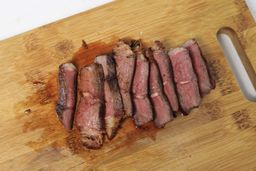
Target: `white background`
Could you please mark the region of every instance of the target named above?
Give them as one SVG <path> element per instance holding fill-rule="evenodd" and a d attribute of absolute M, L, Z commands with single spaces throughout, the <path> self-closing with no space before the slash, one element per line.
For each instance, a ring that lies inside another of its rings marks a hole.
<path fill-rule="evenodd" d="M 58 20 L 87 10 L 112 1 L 110 0 L 0 0 L 0 40 L 13 36 L 32 29 Z"/>
<path fill-rule="evenodd" d="M 84 11 L 95 7 L 113 1 L 111 0 L 0 0 L 0 40 L 13 36 L 32 29 L 52 22 Z M 246 0 L 254 14 L 256 20 L 256 0 Z"/>

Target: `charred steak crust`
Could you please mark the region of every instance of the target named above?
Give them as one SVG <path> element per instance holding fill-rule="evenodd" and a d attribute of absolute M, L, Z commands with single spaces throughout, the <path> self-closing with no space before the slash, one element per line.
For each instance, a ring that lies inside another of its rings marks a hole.
<path fill-rule="evenodd" d="M 177 111 L 179 110 L 179 106 L 178 99 L 176 93 L 175 86 L 173 82 L 173 76 L 172 72 L 171 63 L 170 61 L 163 45 L 160 41 L 155 41 L 152 47 L 154 60 L 155 60 L 158 66 L 163 83 L 164 88 L 164 92 L 170 104 L 173 111 Z"/>
<path fill-rule="evenodd" d="M 76 103 L 77 80 L 77 70 L 75 66 L 71 63 L 64 63 L 59 66 L 58 81 L 58 86 L 59 96 L 58 101 L 56 105 L 56 112 L 59 119 L 63 125 L 67 130 L 71 130 L 73 126 L 74 115 L 75 111 Z"/>
<path fill-rule="evenodd" d="M 201 98 L 200 96 L 199 89 L 195 72 L 194 72 L 190 56 L 189 55 L 189 51 L 185 48 L 181 47 L 177 47 L 179 48 L 171 49 L 168 54 L 170 58 L 172 65 L 174 73 L 174 78 L 176 85 L 180 103 L 180 104 L 184 113 L 188 114 L 192 108 L 198 107 L 200 103 Z"/>
<path fill-rule="evenodd" d="M 158 66 L 153 58 L 152 50 L 151 49 L 147 49 L 146 51 L 146 55 L 149 60 L 150 64 L 149 84 L 150 96 L 150 97 L 153 107 L 155 115 L 154 122 L 157 127 L 160 128 L 164 127 L 169 121 L 173 120 L 173 114 L 167 98 L 164 94 L 162 82 Z"/>
<path fill-rule="evenodd" d="M 105 103 L 105 108 L 106 106 L 105 113 L 105 127 L 108 138 L 111 139 L 114 137 L 119 127 L 121 119 L 122 119 L 124 115 L 123 106 L 121 95 L 119 89 L 117 80 L 116 75 L 115 63 L 113 59 L 112 54 L 107 54 L 109 55 L 103 55 L 96 57 L 95 62 L 96 63 L 100 64 L 103 68 L 104 76 L 105 80 L 104 81 Z"/>
<path fill-rule="evenodd" d="M 143 45 L 142 45 L 141 41 L 134 41 L 133 46 L 132 45 L 133 50 L 136 55 L 136 64 L 132 90 L 133 96 L 133 100 L 135 108 L 135 112 L 134 117 L 135 123 L 137 126 L 141 126 L 147 123 L 152 120 L 153 120 L 153 113 L 151 104 L 149 98 L 148 90 L 149 70 L 149 63 L 147 59 L 145 58 L 144 53 Z"/>
<path fill-rule="evenodd" d="M 134 74 L 135 66 L 135 56 L 129 45 L 124 42 L 125 41 L 119 40 L 113 50 L 114 52 L 114 58 L 116 65 L 116 73 L 122 99 L 124 108 L 125 115 L 124 118 L 133 116 L 133 107 L 131 95 L 131 88 Z"/>
<path fill-rule="evenodd" d="M 80 132 L 82 142 L 84 146 L 90 149 L 95 149 L 100 148 L 103 144 L 103 135 L 104 123 L 103 118 L 105 106 L 104 108 L 104 74 L 102 66 L 94 63 L 88 66 L 83 67 L 80 71 L 79 76 L 79 80 L 78 89 L 79 99 L 76 114 L 76 121 L 77 127 Z"/>

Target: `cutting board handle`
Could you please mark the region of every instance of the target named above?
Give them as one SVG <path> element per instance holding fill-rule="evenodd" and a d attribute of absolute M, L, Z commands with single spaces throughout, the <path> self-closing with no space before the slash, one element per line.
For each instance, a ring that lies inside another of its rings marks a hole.
<path fill-rule="evenodd" d="M 217 33 L 217 37 L 220 44 L 222 48 L 230 66 L 232 70 L 235 75 L 238 82 L 242 91 L 247 99 L 252 101 L 256 101 L 256 74 L 254 69 L 244 49 L 241 44 L 236 32 L 231 28 L 229 27 L 222 27 Z"/>

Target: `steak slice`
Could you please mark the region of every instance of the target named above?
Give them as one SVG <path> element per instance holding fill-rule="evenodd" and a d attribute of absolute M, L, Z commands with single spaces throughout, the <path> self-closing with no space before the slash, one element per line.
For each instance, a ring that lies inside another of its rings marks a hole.
<path fill-rule="evenodd" d="M 147 123 L 152 120 L 153 120 L 153 113 L 151 104 L 149 99 L 148 92 L 149 69 L 149 63 L 147 59 L 146 59 L 144 55 L 144 51 L 142 45 L 140 41 L 134 41 L 135 44 L 132 45 L 133 50 L 136 55 L 136 64 L 132 90 L 133 94 L 133 99 L 135 107 L 135 112 L 134 116 L 135 124 L 139 127 Z"/>
<path fill-rule="evenodd" d="M 209 93 L 211 89 L 214 89 L 215 87 L 215 83 L 213 79 L 211 79 L 209 71 L 207 67 L 207 63 L 201 52 L 200 48 L 196 40 L 194 39 L 190 39 L 192 40 L 188 40 L 183 46 L 189 50 L 190 56 L 191 57 L 193 66 L 198 79 L 199 87 L 201 95 L 204 95 Z"/>
<path fill-rule="evenodd" d="M 171 63 L 166 52 L 165 53 L 165 49 L 160 41 L 155 41 L 153 47 L 152 46 L 153 52 L 153 56 L 157 64 L 160 71 L 161 76 L 163 83 L 164 88 L 164 92 L 171 106 L 173 111 L 178 111 L 179 107 L 178 100 L 175 90 L 175 87 L 173 82 L 173 78 L 171 66 Z"/>
<path fill-rule="evenodd" d="M 77 70 L 75 66 L 71 63 L 64 63 L 66 64 L 61 64 L 59 67 L 58 80 L 58 84 L 59 98 L 56 107 L 56 112 L 59 119 L 67 130 L 71 130 L 73 126 L 74 115 L 76 104 L 76 95 L 77 75 Z"/>
<path fill-rule="evenodd" d="M 124 43 L 125 42 L 121 40 L 117 42 L 117 43 L 113 50 L 115 55 L 114 56 L 115 61 L 116 65 L 116 69 L 118 82 L 123 103 L 125 115 L 124 118 L 129 117 L 133 115 L 133 108 L 131 94 L 131 89 L 132 83 L 135 67 L 135 56 L 133 52 L 128 44 Z"/>
<path fill-rule="evenodd" d="M 166 126 L 164 125 L 173 119 L 173 114 L 167 98 L 164 94 L 163 91 L 163 87 L 161 77 L 159 71 L 159 69 L 156 63 L 153 58 L 151 49 L 147 49 L 146 54 L 150 62 L 150 66 L 149 85 L 151 101 L 152 102 L 155 114 L 154 124 L 159 128 Z"/>
<path fill-rule="evenodd" d="M 194 72 L 190 56 L 189 55 L 189 51 L 183 47 L 179 48 L 176 48 L 168 52 L 172 65 L 174 73 L 174 78 L 176 85 L 179 98 L 180 104 L 183 110 L 186 114 L 188 114 L 192 108 L 199 106 L 200 102 L 200 96 L 199 89 L 197 81 L 197 78 Z"/>
<path fill-rule="evenodd" d="M 76 115 L 76 123 L 81 135 L 81 140 L 84 146 L 91 149 L 96 149 L 101 147 L 103 143 L 103 125 L 104 103 L 104 84 L 103 79 L 104 73 L 101 65 L 95 63 L 88 66 L 84 67 L 80 70 L 78 87 L 79 99 Z"/>
<path fill-rule="evenodd" d="M 112 55 L 108 54 L 110 55 L 105 55 L 99 56 L 95 59 L 95 63 L 101 64 L 103 68 L 104 74 L 104 83 L 105 103 L 105 126 L 107 135 L 109 139 L 112 139 L 115 135 L 119 126 L 120 122 L 124 115 L 122 99 L 120 94 L 117 80 L 116 75 L 115 63 L 113 57 L 112 59 Z"/>

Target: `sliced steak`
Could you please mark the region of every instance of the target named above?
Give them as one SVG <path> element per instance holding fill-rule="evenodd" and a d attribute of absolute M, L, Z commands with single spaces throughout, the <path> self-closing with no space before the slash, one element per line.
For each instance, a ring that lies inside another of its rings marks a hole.
<path fill-rule="evenodd" d="M 135 107 L 135 112 L 134 116 L 135 124 L 140 127 L 141 126 L 147 123 L 152 120 L 153 120 L 153 113 L 152 108 L 149 97 L 148 92 L 149 69 L 149 63 L 147 59 L 146 59 L 144 55 L 144 51 L 142 45 L 140 41 L 139 41 L 133 45 L 133 49 L 136 55 L 136 63 L 135 72 L 134 76 L 132 89 L 133 95 L 133 99 Z"/>
<path fill-rule="evenodd" d="M 189 51 L 182 47 L 181 48 L 177 48 L 169 51 L 169 55 L 172 65 L 174 73 L 174 78 L 176 85 L 180 103 L 181 106 L 183 111 L 187 114 L 189 113 L 192 108 L 199 106 L 200 102 L 200 97 L 199 88 L 198 86 L 196 74 L 194 72 L 190 56 L 189 55 Z"/>
<path fill-rule="evenodd" d="M 78 88 L 79 98 L 76 115 L 76 123 L 79 130 L 81 134 L 81 140 L 84 146 L 88 148 L 95 149 L 100 148 L 103 143 L 103 125 L 104 103 L 104 81 L 103 79 L 104 75 L 103 70 L 101 65 L 97 64 L 91 64 L 91 65 L 84 67 L 80 70 L 79 79 L 79 83 Z"/>
<path fill-rule="evenodd" d="M 215 87 L 215 83 L 213 79 L 210 78 L 209 72 L 207 67 L 207 63 L 201 52 L 200 48 L 196 40 L 194 39 L 187 41 L 183 46 L 189 50 L 190 56 L 191 57 L 193 66 L 197 76 L 199 85 L 200 92 L 203 96 L 204 95 L 210 92 L 210 90 L 214 88 Z"/>
<path fill-rule="evenodd" d="M 153 52 L 153 56 L 159 68 L 161 76 L 163 82 L 164 90 L 165 95 L 166 95 L 171 106 L 173 111 L 178 111 L 179 107 L 178 100 L 175 90 L 175 87 L 173 82 L 173 78 L 171 66 L 171 63 L 166 52 L 165 53 L 165 49 L 160 41 L 155 41 L 153 47 L 152 46 Z"/>
<path fill-rule="evenodd" d="M 133 108 L 131 94 L 131 89 L 132 83 L 135 67 L 135 56 L 129 45 L 120 40 L 120 42 L 119 40 L 114 48 L 114 53 L 115 53 L 114 57 L 116 65 L 116 69 L 118 82 L 123 103 L 124 106 L 125 118 L 133 115 Z"/>
<path fill-rule="evenodd" d="M 152 102 L 155 114 L 155 118 L 154 121 L 156 126 L 160 128 L 165 126 L 165 124 L 172 120 L 173 120 L 173 114 L 167 98 L 164 94 L 163 91 L 163 87 L 161 77 L 159 71 L 159 69 L 156 63 L 153 58 L 151 49 L 147 49 L 146 54 L 150 62 L 150 70 L 149 83 L 151 102 Z"/>
<path fill-rule="evenodd" d="M 121 120 L 122 119 L 124 114 L 122 100 L 119 90 L 118 84 L 116 76 L 116 72 L 114 58 L 113 60 L 112 55 L 108 54 L 110 55 L 106 55 L 98 56 L 95 60 L 95 62 L 102 65 L 104 73 L 104 83 L 105 103 L 105 127 L 108 138 L 111 139 L 115 136 Z"/>
<path fill-rule="evenodd" d="M 73 126 L 74 115 L 76 104 L 76 92 L 77 86 L 76 88 L 77 82 L 77 70 L 75 66 L 71 63 L 66 63 L 59 66 L 58 82 L 59 98 L 56 107 L 56 112 L 59 119 L 67 130 L 71 130 Z"/>

